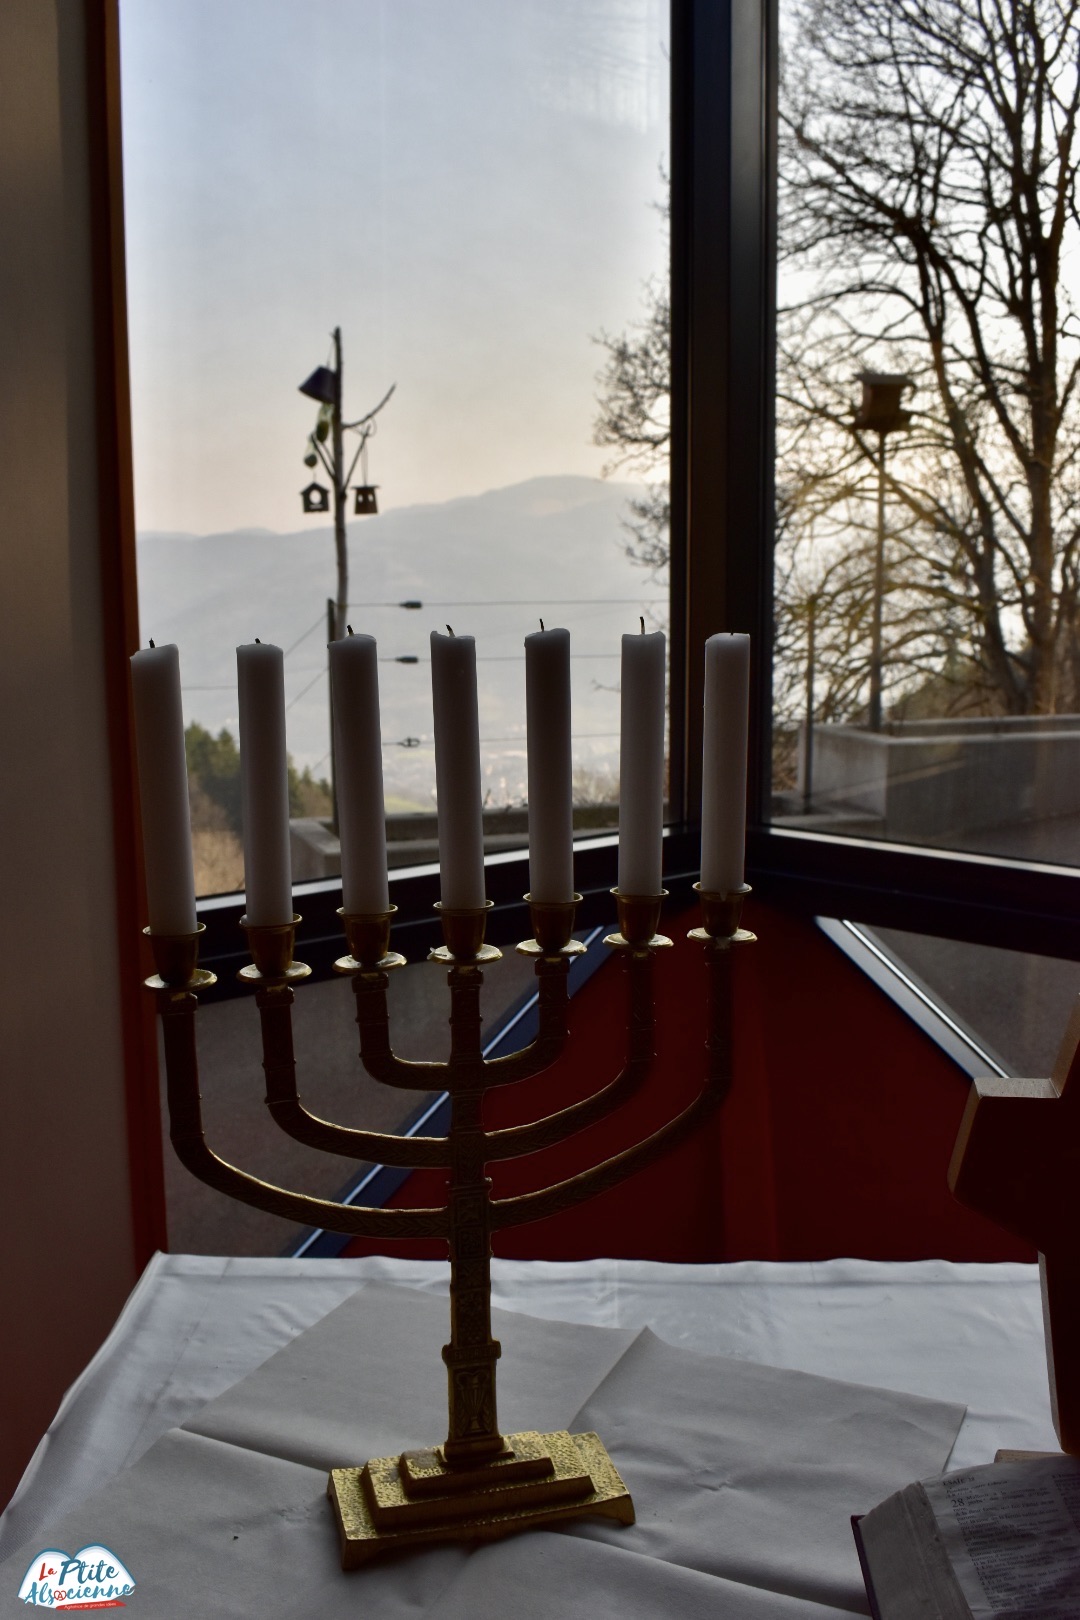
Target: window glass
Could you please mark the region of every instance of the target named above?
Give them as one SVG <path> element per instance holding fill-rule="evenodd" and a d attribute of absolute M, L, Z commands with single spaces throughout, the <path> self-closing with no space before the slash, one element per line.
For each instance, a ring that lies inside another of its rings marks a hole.
<path fill-rule="evenodd" d="M 1080 988 L 1080 967 L 1074 962 L 891 929 L 860 929 L 875 941 L 915 984 L 926 991 L 934 1003 L 987 1053 L 1005 1073 L 1032 1078 L 1051 1074 Z"/>
<path fill-rule="evenodd" d="M 121 9 L 126 213 L 141 624 L 144 637 L 179 643 L 189 732 L 200 893 L 231 891 L 243 883 L 238 823 L 234 646 L 257 637 L 285 648 L 296 878 L 337 871 L 329 817 L 328 608 L 339 589 L 326 463 L 335 446 L 327 408 L 298 390 L 318 367 L 337 368 L 332 333 L 340 328 L 344 420 L 376 431 L 346 430 L 348 566 L 343 617 L 380 641 L 386 799 L 398 864 L 430 858 L 434 775 L 427 633 L 446 624 L 477 637 L 484 781 L 492 837 L 524 843 L 525 742 L 522 638 L 543 619 L 572 630 L 574 757 L 583 820 L 610 824 L 617 783 L 619 635 L 666 618 L 665 585 L 655 566 L 666 549 L 666 296 L 667 12 L 661 0 L 459 0 L 184 0 L 126 0 Z"/>
<path fill-rule="evenodd" d="M 1077 632 L 1080 526 L 1076 199 L 1079 19 L 1075 8 L 1038 0 L 1026 7 L 986 7 L 950 0 L 783 0 L 781 77 L 774 820 L 785 825 L 1064 863 L 1080 859 L 1080 643 Z"/>

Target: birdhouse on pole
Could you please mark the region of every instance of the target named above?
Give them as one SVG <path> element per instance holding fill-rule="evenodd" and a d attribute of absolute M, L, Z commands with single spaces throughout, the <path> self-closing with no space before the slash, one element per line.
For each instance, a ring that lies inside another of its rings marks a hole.
<path fill-rule="evenodd" d="M 355 498 L 354 511 L 355 515 L 374 515 L 378 513 L 377 495 L 376 494 L 378 486 L 374 486 L 366 485 L 354 486 Z"/>
<path fill-rule="evenodd" d="M 913 388 L 912 379 L 905 374 L 893 374 L 866 371 L 859 373 L 858 380 L 862 385 L 862 402 L 854 416 L 853 427 L 857 430 L 871 431 L 883 436 L 906 429 L 911 421 L 911 412 L 902 408 L 902 397 Z"/>
<path fill-rule="evenodd" d="M 327 513 L 330 509 L 330 490 L 316 481 L 313 481 L 301 491 L 301 495 L 304 513 Z"/>

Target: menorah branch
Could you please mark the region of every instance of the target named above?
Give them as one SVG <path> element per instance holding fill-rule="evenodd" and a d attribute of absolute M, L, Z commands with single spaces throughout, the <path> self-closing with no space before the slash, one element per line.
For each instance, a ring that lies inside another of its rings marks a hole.
<path fill-rule="evenodd" d="M 314 1148 L 352 1159 L 405 1165 L 416 1168 L 446 1166 L 449 1162 L 449 1150 L 444 1138 L 408 1138 L 336 1125 L 309 1112 L 301 1103 L 297 1086 L 291 1015 L 293 993 L 291 985 L 285 982 L 260 984 L 256 997 L 262 1028 L 263 1067 L 266 1079 L 266 1104 L 276 1124 L 290 1136 Z"/>
<path fill-rule="evenodd" d="M 356 1020 L 361 1038 L 360 1057 L 365 1071 L 380 1083 L 399 1089 L 429 1091 L 445 1089 L 447 1064 L 436 1062 L 419 1062 L 398 1058 L 392 1050 L 389 1029 L 389 1015 L 386 996 L 388 981 L 385 972 L 369 972 L 348 968 L 340 961 L 334 965 L 338 972 L 352 972 L 354 993 L 356 1000 Z"/>
<path fill-rule="evenodd" d="M 661 1158 L 694 1133 L 717 1110 L 730 1089 L 732 1066 L 731 1029 L 732 993 L 732 960 L 728 946 L 754 937 L 737 933 L 719 940 L 709 936 L 710 1005 L 707 1072 L 703 1088 L 688 1107 L 647 1138 L 598 1165 L 545 1189 L 492 1201 L 492 1231 L 502 1230 L 557 1214 L 607 1190 Z M 643 1015 L 643 1008 L 637 1003 L 633 1011 Z M 649 958 L 639 959 L 639 971 Z M 647 1035 L 651 1040 L 651 1017 Z"/>
<path fill-rule="evenodd" d="M 485 1089 L 515 1084 L 539 1074 L 556 1063 L 565 1049 L 568 1036 L 568 974 L 570 958 L 562 956 L 543 956 L 535 962 L 538 981 L 538 1029 L 536 1037 L 519 1051 L 485 1061 Z"/>
<path fill-rule="evenodd" d="M 445 1208 L 402 1210 L 346 1206 L 309 1195 L 297 1194 L 251 1175 L 216 1155 L 206 1142 L 201 1112 L 194 1020 L 197 1002 L 195 994 L 166 986 L 158 992 L 158 1009 L 162 1016 L 171 1140 L 181 1162 L 207 1185 L 249 1205 L 298 1223 L 321 1226 L 353 1235 L 384 1239 L 447 1238 L 448 1220 Z"/>
<path fill-rule="evenodd" d="M 415 1168 L 445 1168 L 449 1163 L 449 1150 L 445 1137 L 403 1136 L 341 1126 L 323 1119 L 307 1110 L 297 1097 L 271 1099 L 267 1097 L 268 1106 L 275 1123 L 289 1136 L 307 1146 L 352 1160 Z"/>
<path fill-rule="evenodd" d="M 615 1111 L 638 1092 L 646 1079 L 653 1059 L 653 1016 L 651 996 L 652 957 L 645 953 L 639 956 L 629 955 L 625 962 L 628 995 L 627 1056 L 625 1065 L 614 1080 L 586 1098 L 552 1114 L 522 1125 L 488 1132 L 486 1136 L 486 1152 L 489 1162 L 525 1156 L 557 1144 Z"/>

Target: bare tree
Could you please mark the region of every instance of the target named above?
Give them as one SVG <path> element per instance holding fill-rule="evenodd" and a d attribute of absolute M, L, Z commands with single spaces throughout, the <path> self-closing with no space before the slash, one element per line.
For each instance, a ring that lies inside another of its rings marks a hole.
<path fill-rule="evenodd" d="M 626 548 L 630 557 L 655 573 L 663 572 L 669 559 L 670 489 L 668 470 L 670 451 L 671 345 L 670 299 L 667 284 L 652 279 L 645 287 L 645 316 L 622 334 L 601 333 L 597 340 L 607 354 L 599 379 L 599 413 L 594 426 L 594 442 L 617 452 L 604 469 L 605 476 L 620 469 L 645 476 L 644 492 L 630 501 L 630 517 L 624 522 L 630 539 Z M 667 226 L 669 207 L 666 203 L 656 206 Z"/>
<path fill-rule="evenodd" d="M 935 712 L 1042 713 L 1080 704 L 1080 325 L 1065 268 L 1080 242 L 1075 171 L 1080 90 L 1080 0 L 792 0 L 784 58 L 780 146 L 783 284 L 796 294 L 780 318 L 777 427 L 777 706 L 783 713 L 801 678 L 804 632 L 811 601 L 826 680 L 822 718 L 851 718 L 865 705 L 870 585 L 866 548 L 872 522 L 874 445 L 853 432 L 852 401 L 859 369 L 906 371 L 917 385 L 912 430 L 890 454 L 885 639 L 887 687 L 894 713 L 913 704 Z M 619 337 L 606 336 L 596 440 L 618 451 L 611 464 L 650 473 L 661 467 L 669 451 L 670 311 L 665 291 L 652 285 L 644 318 Z M 669 509 L 667 484 L 655 483 L 631 511 L 629 554 L 654 569 L 667 559 Z"/>
<path fill-rule="evenodd" d="M 791 457 L 802 424 L 817 422 L 822 480 L 850 478 L 861 447 L 851 438 L 849 391 L 859 365 L 910 371 L 919 387 L 916 430 L 895 464 L 889 490 L 911 519 L 906 540 L 907 590 L 924 594 L 927 622 L 915 638 L 925 648 L 932 623 L 950 626 L 945 655 L 964 643 L 967 677 L 984 688 L 986 706 L 1017 714 L 1049 712 L 1076 701 L 1080 426 L 1077 416 L 1080 328 L 1063 269 L 1077 242 L 1077 115 L 1080 108 L 1080 0 L 802 0 L 786 55 L 782 123 L 782 237 L 789 268 L 813 272 L 812 288 L 786 316 L 782 374 L 781 457 Z"/>

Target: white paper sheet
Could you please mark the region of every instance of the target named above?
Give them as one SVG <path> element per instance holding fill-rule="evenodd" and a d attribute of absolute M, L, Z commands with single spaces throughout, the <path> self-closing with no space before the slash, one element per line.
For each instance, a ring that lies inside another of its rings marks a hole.
<path fill-rule="evenodd" d="M 850 1515 L 865 1512 L 918 1475 L 923 1457 L 947 1459 L 963 1416 L 963 1407 L 726 1358 L 706 1357 L 668 1347 L 645 1330 L 578 1414 L 573 1427 L 597 1429 L 632 1489 L 638 1516 L 633 1545 L 655 1558 L 814 1602 L 858 1611 L 866 1599 L 850 1527 Z M 572 1527 L 574 1533 L 615 1543 L 613 1528 L 601 1521 Z"/>
<path fill-rule="evenodd" d="M 193 1432 L 320 1469 L 361 1464 L 371 1457 L 438 1444 L 447 1436 L 447 1383 L 440 1351 L 450 1335 L 448 1302 L 419 1297 L 407 1290 L 374 1283 L 363 1288 L 186 1423 Z M 635 1330 L 592 1328 L 493 1311 L 493 1333 L 504 1348 L 497 1375 L 499 1422 L 504 1431 L 561 1428 L 613 1368 L 636 1337 Z"/>
<path fill-rule="evenodd" d="M 850 1611 L 815 1604 L 739 1584 L 676 1565 L 664 1564 L 621 1546 L 617 1548 L 556 1533 L 540 1532 L 476 1550 L 440 1599 L 440 1620 L 477 1620 L 481 1615 L 501 1615 L 506 1620 L 849 1620 Z"/>

